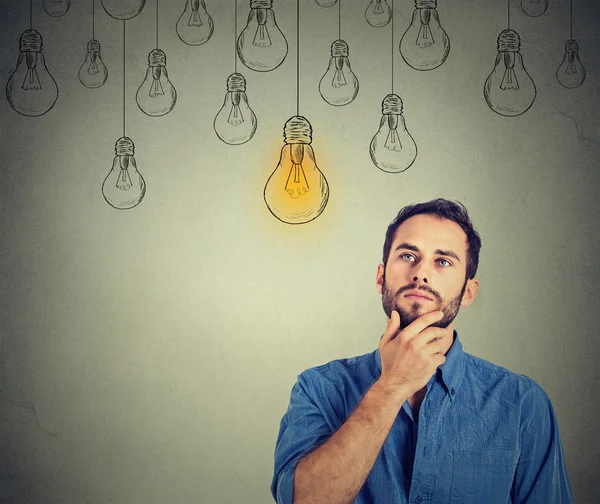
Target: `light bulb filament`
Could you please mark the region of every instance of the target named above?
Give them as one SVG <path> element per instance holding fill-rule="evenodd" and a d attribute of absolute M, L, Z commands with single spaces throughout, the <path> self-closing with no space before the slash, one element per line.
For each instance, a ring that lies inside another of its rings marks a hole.
<path fill-rule="evenodd" d="M 239 106 L 234 104 L 230 112 L 228 119 L 228 123 L 234 126 L 238 126 L 240 124 L 244 122 L 244 119 Z"/>
<path fill-rule="evenodd" d="M 423 23 L 422 21 L 419 31 L 416 42 L 417 45 L 422 48 L 426 48 L 434 44 L 435 42 L 428 23 Z"/>
<path fill-rule="evenodd" d="M 309 190 L 308 184 L 303 168 L 301 164 L 292 163 L 292 166 L 289 173 L 285 188 L 291 198 L 296 199 L 300 196 L 306 194 Z"/>
<path fill-rule="evenodd" d="M 150 89 L 149 96 L 153 98 L 164 95 L 164 90 L 160 81 L 161 73 L 161 67 L 152 67 L 153 82 Z"/>
<path fill-rule="evenodd" d="M 199 5 L 194 5 L 188 22 L 188 26 L 200 27 L 203 24 L 200 16 L 198 8 L 199 8 Z M 197 4 L 200 2 L 194 2 Z"/>
<path fill-rule="evenodd" d="M 22 85 L 22 89 L 27 90 L 33 90 L 31 89 L 40 90 L 41 86 L 39 78 L 36 67 L 37 61 L 37 53 L 33 52 L 27 52 L 26 55 L 27 71 Z"/>
<path fill-rule="evenodd" d="M 337 88 L 347 85 L 347 81 L 344 74 L 343 69 L 344 61 L 342 57 L 336 57 L 335 64 L 336 68 L 332 82 L 332 87 Z"/>
<path fill-rule="evenodd" d="M 378 14 L 376 15 L 382 14 L 384 13 L 383 4 L 382 6 L 381 0 L 377 0 L 373 10 L 374 14 Z"/>
<path fill-rule="evenodd" d="M 129 161 L 129 156 L 121 156 L 119 161 L 120 165 L 121 171 L 117 180 L 116 187 L 122 190 L 129 190 L 133 185 L 128 171 Z"/>
<path fill-rule="evenodd" d="M 566 70 L 566 73 L 572 75 L 578 73 L 574 61 L 575 53 L 572 52 L 568 54 L 568 62 Z"/>
<path fill-rule="evenodd" d="M 398 123 L 398 116 L 394 114 L 390 114 L 388 117 L 388 123 L 389 131 L 383 146 L 389 150 L 396 151 L 402 151 L 402 144 L 399 137 L 397 129 Z"/>
<path fill-rule="evenodd" d="M 99 71 L 96 59 L 97 59 L 97 54 L 98 53 L 95 52 L 91 53 L 91 62 L 88 71 L 89 74 L 92 75 L 99 73 Z"/>
<path fill-rule="evenodd" d="M 505 53 L 504 57 L 504 61 L 506 68 L 500 85 L 500 89 L 505 90 L 518 90 L 520 89 L 518 81 L 515 74 L 514 69 L 515 58 L 514 53 L 509 51 Z"/>
<path fill-rule="evenodd" d="M 253 44 L 258 47 L 268 47 L 272 45 L 272 42 L 266 25 L 267 17 L 267 9 L 261 9 L 258 9 L 257 16 L 258 26 L 253 40 Z"/>

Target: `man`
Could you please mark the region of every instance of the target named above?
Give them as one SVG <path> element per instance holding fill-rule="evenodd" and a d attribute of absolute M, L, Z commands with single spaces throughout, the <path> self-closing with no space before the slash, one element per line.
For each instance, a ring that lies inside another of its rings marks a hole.
<path fill-rule="evenodd" d="M 475 279 L 481 242 L 462 204 L 440 199 L 403 208 L 387 230 L 383 251 L 383 263 L 378 266 L 376 281 L 389 322 L 376 351 L 358 357 L 337 360 L 302 372 L 292 390 L 289 407 L 282 420 L 276 446 L 272 493 L 278 504 L 386 504 L 390 503 L 443 504 L 561 504 L 573 502 L 554 412 L 547 395 L 535 381 L 464 352 L 453 323 L 461 306 L 469 306 L 476 297 L 479 282 Z"/>

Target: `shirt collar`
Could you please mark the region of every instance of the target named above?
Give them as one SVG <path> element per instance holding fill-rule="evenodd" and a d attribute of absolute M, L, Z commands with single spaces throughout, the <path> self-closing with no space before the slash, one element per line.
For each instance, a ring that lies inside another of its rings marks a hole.
<path fill-rule="evenodd" d="M 458 390 L 464 374 L 465 363 L 464 360 L 465 357 L 462 345 L 459 339 L 458 333 L 455 329 L 453 343 L 446 355 L 446 361 L 438 369 L 436 373 L 443 385 L 451 400 L 453 401 Z M 379 347 L 375 352 L 375 359 L 379 370 L 381 373 L 381 357 Z"/>

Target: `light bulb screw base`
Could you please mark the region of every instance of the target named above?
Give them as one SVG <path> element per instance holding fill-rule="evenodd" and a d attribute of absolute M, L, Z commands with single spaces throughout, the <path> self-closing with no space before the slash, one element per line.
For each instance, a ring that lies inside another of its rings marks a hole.
<path fill-rule="evenodd" d="M 250 0 L 250 5 L 251 9 L 268 9 L 272 8 L 273 0 Z"/>
<path fill-rule="evenodd" d="M 331 57 L 348 57 L 349 51 L 348 44 L 343 40 L 339 39 L 334 42 L 331 47 Z"/>
<path fill-rule="evenodd" d="M 227 92 L 246 92 L 246 81 L 242 74 L 238 73 L 233 73 L 228 77 L 227 82 Z"/>
<path fill-rule="evenodd" d="M 133 142 L 130 138 L 126 137 L 122 137 L 115 143 L 115 154 L 118 156 L 125 156 L 123 155 L 134 156 L 134 146 Z"/>
<path fill-rule="evenodd" d="M 100 52 L 100 44 L 97 40 L 93 39 L 89 41 L 87 45 L 87 49 L 88 53 L 99 52 Z"/>
<path fill-rule="evenodd" d="M 40 52 L 42 49 L 42 38 L 40 33 L 32 29 L 28 29 L 21 34 L 20 41 L 20 52 L 32 52 L 30 51 Z"/>
<path fill-rule="evenodd" d="M 162 67 L 166 66 L 166 54 L 160 49 L 153 49 L 149 54 L 148 59 L 148 63 L 150 67 L 162 66 Z"/>
<path fill-rule="evenodd" d="M 510 29 L 506 29 L 500 33 L 497 44 L 498 52 L 516 52 L 520 51 L 520 37 L 514 30 Z"/>
<path fill-rule="evenodd" d="M 578 44 L 575 40 L 571 39 L 565 43 L 565 51 L 568 52 L 578 52 Z"/>
<path fill-rule="evenodd" d="M 312 127 L 306 118 L 299 116 L 294 116 L 285 123 L 284 130 L 284 142 L 287 144 L 310 144 L 312 141 Z"/>
<path fill-rule="evenodd" d="M 382 103 L 382 113 L 385 115 L 391 115 L 389 114 L 399 115 L 403 113 L 403 104 L 402 100 L 398 95 L 394 94 L 388 94 L 384 99 Z"/>
<path fill-rule="evenodd" d="M 437 8 L 437 0 L 415 0 L 415 8 L 419 9 L 428 8 Z"/>

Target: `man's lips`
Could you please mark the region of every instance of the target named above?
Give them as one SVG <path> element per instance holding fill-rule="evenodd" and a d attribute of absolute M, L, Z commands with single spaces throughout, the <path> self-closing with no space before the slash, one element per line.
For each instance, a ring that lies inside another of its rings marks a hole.
<path fill-rule="evenodd" d="M 431 301 L 432 299 L 425 294 L 420 292 L 410 291 L 404 295 L 406 298 L 424 301 L 427 300 Z"/>

